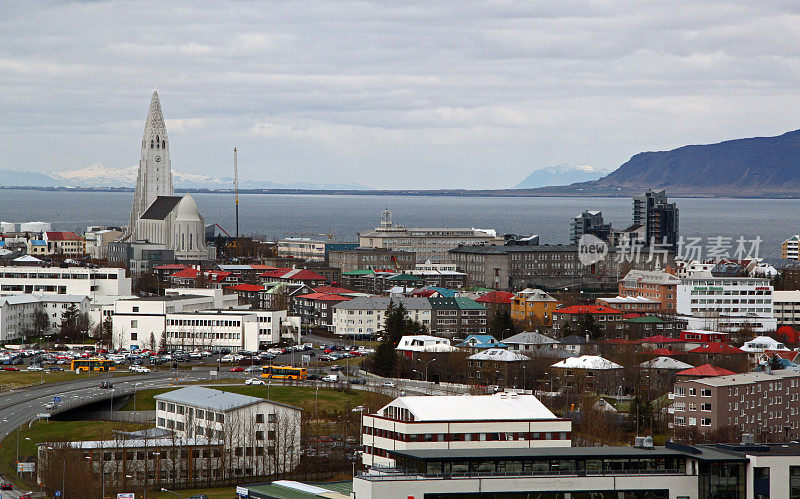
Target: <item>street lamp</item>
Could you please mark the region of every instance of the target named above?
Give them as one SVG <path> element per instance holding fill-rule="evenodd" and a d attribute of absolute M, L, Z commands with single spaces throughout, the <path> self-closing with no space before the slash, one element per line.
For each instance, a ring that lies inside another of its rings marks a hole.
<path fill-rule="evenodd" d="M 416 373 L 420 374 L 421 380 L 423 379 L 423 373 L 421 371 L 414 369 L 413 368 L 412 372 L 416 372 Z"/>
<path fill-rule="evenodd" d="M 437 360 L 436 358 L 435 358 L 428 361 L 425 364 L 425 382 L 429 381 L 428 380 L 428 365 L 433 362 Z M 420 359 L 419 359 L 420 361 L 422 360 Z"/>
<path fill-rule="evenodd" d="M 162 487 L 161 490 L 163 492 L 165 492 L 173 494 L 180 499 L 180 495 L 179 494 L 175 492 Z"/>

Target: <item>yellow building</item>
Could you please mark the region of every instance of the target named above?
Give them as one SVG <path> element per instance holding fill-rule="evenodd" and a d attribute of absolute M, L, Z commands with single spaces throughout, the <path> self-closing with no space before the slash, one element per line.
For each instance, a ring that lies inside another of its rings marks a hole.
<path fill-rule="evenodd" d="M 552 313 L 560 306 L 560 302 L 542 290 L 528 288 L 515 294 L 511 299 L 511 306 L 510 311 L 512 320 L 519 322 L 540 322 L 544 325 L 548 326 L 552 325 Z"/>

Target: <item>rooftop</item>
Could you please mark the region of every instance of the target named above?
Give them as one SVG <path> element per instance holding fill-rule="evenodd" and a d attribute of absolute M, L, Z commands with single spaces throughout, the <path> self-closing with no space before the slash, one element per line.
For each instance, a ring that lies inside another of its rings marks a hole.
<path fill-rule="evenodd" d="M 554 420 L 558 418 L 533 395 L 523 395 L 499 393 L 492 395 L 474 395 L 414 396 L 399 397 L 386 406 L 406 408 L 414 415 L 416 421 L 478 421 L 519 420 L 523 421 L 547 419 Z"/>
<path fill-rule="evenodd" d="M 293 406 L 282 404 L 264 399 L 197 386 L 190 386 L 153 396 L 157 400 L 178 403 L 210 410 L 223 412 L 263 402 L 295 408 Z"/>
<path fill-rule="evenodd" d="M 697 379 L 691 381 L 710 386 L 721 387 L 727 386 L 744 385 L 760 382 L 779 380 L 790 378 L 800 378 L 800 371 L 793 369 L 783 369 L 781 370 L 775 370 L 768 374 L 764 372 L 752 372 Z"/>

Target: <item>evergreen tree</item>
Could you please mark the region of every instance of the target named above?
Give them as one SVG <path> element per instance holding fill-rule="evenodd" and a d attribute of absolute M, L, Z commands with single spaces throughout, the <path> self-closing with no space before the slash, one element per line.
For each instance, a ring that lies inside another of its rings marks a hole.
<path fill-rule="evenodd" d="M 509 312 L 504 310 L 494 314 L 488 325 L 488 332 L 497 339 L 500 340 L 504 339 L 515 334 L 516 330 L 513 320 L 512 320 Z"/>
<path fill-rule="evenodd" d="M 395 347 L 386 336 L 376 349 L 373 358 L 373 367 L 374 373 L 380 376 L 387 377 L 391 375 L 394 369 L 395 364 L 397 360 L 397 355 Z"/>
<path fill-rule="evenodd" d="M 73 339 L 77 336 L 78 330 L 79 312 L 77 306 L 72 302 L 67 309 L 62 313 L 61 320 L 59 325 L 61 334 L 67 338 Z"/>
<path fill-rule="evenodd" d="M 402 337 L 406 332 L 407 327 L 406 316 L 407 311 L 401 301 L 398 306 L 395 306 L 394 301 L 390 299 L 390 302 L 385 314 L 384 325 L 384 333 L 385 339 L 389 341 L 393 346 L 397 345 Z"/>
<path fill-rule="evenodd" d="M 589 334 L 590 338 L 594 340 L 600 339 L 603 335 L 603 331 L 601 327 L 597 324 L 593 315 L 587 313 L 582 316 L 579 322 L 579 330 L 581 334 Z"/>

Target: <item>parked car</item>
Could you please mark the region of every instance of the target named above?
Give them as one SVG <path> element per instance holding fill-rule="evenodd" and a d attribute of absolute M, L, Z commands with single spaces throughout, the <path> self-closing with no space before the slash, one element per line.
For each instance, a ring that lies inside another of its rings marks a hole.
<path fill-rule="evenodd" d="M 228 363 L 229 362 L 233 362 L 234 360 L 234 356 L 230 354 L 228 354 L 221 357 L 220 362 Z"/>
<path fill-rule="evenodd" d="M 253 378 L 248 378 L 245 382 L 246 385 L 264 385 L 266 384 L 264 380 L 263 379 Z"/>
<path fill-rule="evenodd" d="M 230 368 L 229 372 L 243 372 L 246 370 L 242 367 L 238 366 L 236 367 Z"/>
<path fill-rule="evenodd" d="M 13 487 L 11 483 L 7 482 L 2 482 L 4 483 L 0 484 L 0 490 L 13 490 Z"/>
<path fill-rule="evenodd" d="M 113 386 L 113 384 L 107 381 L 102 381 L 99 386 L 102 389 L 111 389 Z"/>
<path fill-rule="evenodd" d="M 262 372 L 262 367 L 259 365 L 253 365 L 255 366 L 250 366 L 245 369 L 245 372 L 252 373 L 258 373 Z"/>
<path fill-rule="evenodd" d="M 325 375 L 322 379 L 322 381 L 333 383 L 333 382 L 337 382 L 339 379 L 339 375 L 337 374 L 328 374 L 330 375 Z"/>
<path fill-rule="evenodd" d="M 316 380 L 322 380 L 323 376 L 318 374 L 309 374 L 306 379 L 309 380 L 313 381 Z"/>
<path fill-rule="evenodd" d="M 362 378 L 354 378 L 350 380 L 351 385 L 352 384 L 364 385 L 366 384 L 366 380 Z"/>
<path fill-rule="evenodd" d="M 31 365 L 25 370 L 28 371 L 43 371 L 43 369 L 41 366 L 35 365 Z"/>

